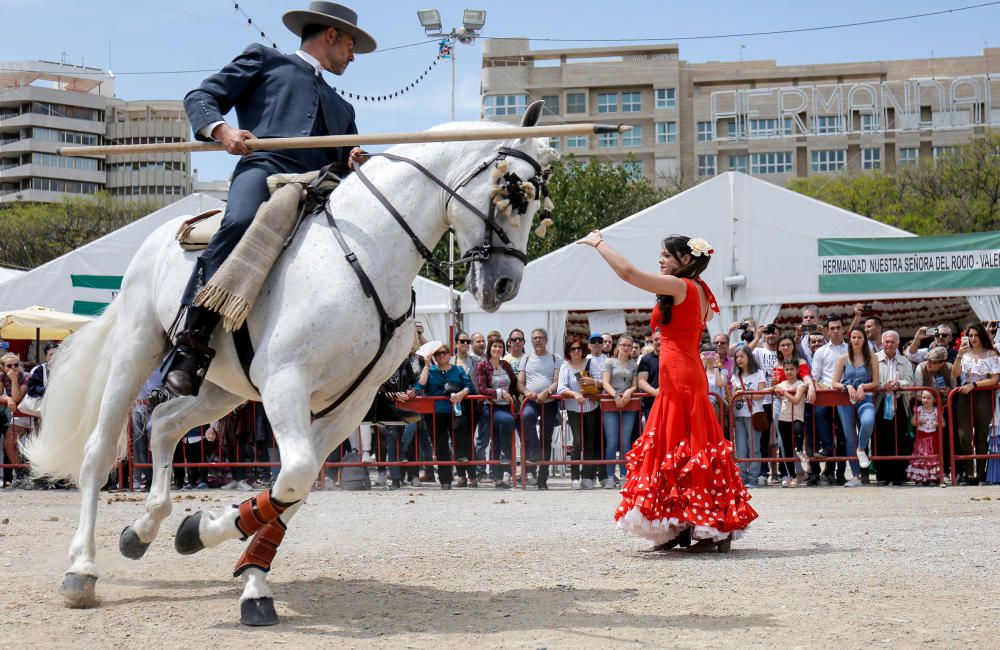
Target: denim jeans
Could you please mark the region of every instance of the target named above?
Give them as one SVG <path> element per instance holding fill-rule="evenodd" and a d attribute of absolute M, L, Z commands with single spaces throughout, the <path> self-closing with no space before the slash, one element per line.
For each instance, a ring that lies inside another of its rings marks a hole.
<path fill-rule="evenodd" d="M 132 463 L 146 464 L 150 462 L 149 451 L 150 408 L 146 404 L 139 406 L 134 406 L 131 413 L 132 429 Z M 151 480 L 151 468 L 133 468 L 133 482 L 140 482 L 149 486 Z"/>
<path fill-rule="evenodd" d="M 826 406 L 815 406 L 814 411 L 814 419 L 816 432 L 818 436 L 820 448 L 828 454 L 832 453 L 834 449 L 833 440 L 833 423 L 830 410 L 834 407 Z"/>
<path fill-rule="evenodd" d="M 540 405 L 532 401 L 525 401 L 522 413 L 523 427 L 525 438 L 526 455 L 528 462 L 537 461 L 551 461 L 551 454 L 554 428 L 559 421 L 559 402 L 553 401 Z M 545 480 L 549 475 L 549 465 L 542 465 L 538 472 L 538 479 Z M 536 426 L 541 415 L 541 427 Z M 540 428 L 541 436 L 537 435 Z"/>
<path fill-rule="evenodd" d="M 620 448 L 622 461 L 624 460 L 631 437 L 637 411 L 604 411 L 602 414 L 605 444 L 604 460 L 609 461 L 615 461 Z M 607 477 L 615 480 L 615 470 L 614 465 L 607 465 Z M 626 474 L 626 466 L 623 462 L 620 466 L 620 474 L 623 479 Z"/>
<path fill-rule="evenodd" d="M 837 406 L 837 411 L 843 427 L 846 440 L 846 453 L 849 457 L 855 457 L 858 449 L 866 449 L 871 440 L 875 419 L 875 409 L 871 396 L 867 396 L 860 402 L 853 405 Z M 859 462 L 855 459 L 849 461 L 854 477 L 860 477 L 860 467 Z M 857 418 L 859 425 L 856 430 L 855 423 Z"/>
<path fill-rule="evenodd" d="M 380 427 L 381 437 L 386 449 L 386 461 L 390 463 L 401 462 L 405 457 L 405 448 L 402 444 L 402 436 L 404 427 L 396 425 L 389 425 Z M 401 476 L 401 467 L 392 465 L 387 468 L 390 479 L 400 480 Z"/>
<path fill-rule="evenodd" d="M 510 472 L 510 463 L 512 456 L 512 436 L 514 429 L 514 419 L 508 407 L 504 405 L 495 405 L 487 402 L 480 417 L 480 425 L 485 425 L 490 438 L 491 451 L 490 456 L 490 461 L 506 460 L 507 464 L 490 464 L 490 476 L 495 481 L 501 480 L 504 472 Z"/>
<path fill-rule="evenodd" d="M 750 416 L 737 416 L 734 420 L 736 457 L 741 458 L 761 458 L 759 442 L 760 438 L 752 427 Z M 744 484 L 756 484 L 757 480 L 760 475 L 760 465 L 759 461 L 743 462 L 739 463 L 741 478 Z"/>

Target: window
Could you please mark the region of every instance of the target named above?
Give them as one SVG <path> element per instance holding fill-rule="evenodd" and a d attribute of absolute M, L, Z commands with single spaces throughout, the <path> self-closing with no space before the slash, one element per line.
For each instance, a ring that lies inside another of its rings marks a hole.
<path fill-rule="evenodd" d="M 710 121 L 699 121 L 697 124 L 697 141 L 712 141 L 714 138 L 714 123 Z"/>
<path fill-rule="evenodd" d="M 769 119 L 753 119 L 749 120 L 749 137 L 754 138 L 782 137 L 792 134 L 792 118 L 786 118 L 782 119 L 773 118 Z"/>
<path fill-rule="evenodd" d="M 90 145 L 95 145 L 99 144 L 99 136 L 95 134 L 38 127 L 34 127 L 31 131 L 31 137 L 35 139 L 71 144 Z"/>
<path fill-rule="evenodd" d="M 600 148 L 618 147 L 618 133 L 601 133 L 598 137 L 598 142 L 597 146 Z"/>
<path fill-rule="evenodd" d="M 571 114 L 574 113 L 587 113 L 586 102 L 586 93 L 566 93 L 566 112 Z"/>
<path fill-rule="evenodd" d="M 914 147 L 915 148 L 899 148 L 899 162 L 900 166 L 904 166 L 918 163 L 919 156 L 919 149 Z"/>
<path fill-rule="evenodd" d="M 745 173 L 747 172 L 748 156 L 744 154 L 739 155 L 728 155 L 728 167 L 729 171 Z"/>
<path fill-rule="evenodd" d="M 543 115 L 555 116 L 559 115 L 559 97 L 557 95 L 541 96 L 541 98 L 544 103 L 543 110 Z"/>
<path fill-rule="evenodd" d="M 745 137 L 744 123 L 738 119 L 726 120 L 727 134 L 729 141 L 736 141 L 743 140 Z"/>
<path fill-rule="evenodd" d="M 598 113 L 613 113 L 618 112 L 618 93 L 598 93 Z"/>
<path fill-rule="evenodd" d="M 567 136 L 566 143 L 566 147 L 569 149 L 583 148 L 587 148 L 588 144 L 588 140 L 587 136 L 583 135 L 577 135 L 575 136 Z"/>
<path fill-rule="evenodd" d="M 871 170 L 880 169 L 881 165 L 881 148 L 866 148 L 862 150 L 862 168 L 865 170 Z"/>
<path fill-rule="evenodd" d="M 642 127 L 639 125 L 635 125 L 632 130 L 622 134 L 622 142 L 623 146 L 631 146 L 635 147 L 642 146 L 643 142 L 643 138 Z"/>
<path fill-rule="evenodd" d="M 676 122 L 655 122 L 656 134 L 656 144 L 661 144 L 676 143 Z"/>
<path fill-rule="evenodd" d="M 958 153 L 959 147 L 955 146 L 934 146 L 932 150 L 934 160 L 938 160 L 940 157 L 947 156 L 953 156 Z"/>
<path fill-rule="evenodd" d="M 813 127 L 814 133 L 818 135 L 831 134 L 838 134 L 842 132 L 842 128 L 840 116 L 813 116 Z"/>
<path fill-rule="evenodd" d="M 813 172 L 830 172 L 839 171 L 843 169 L 846 163 L 846 150 L 815 150 L 811 152 L 811 168 Z"/>
<path fill-rule="evenodd" d="M 717 163 L 717 158 L 715 154 L 697 155 L 697 175 L 700 177 L 714 176 L 716 173 Z"/>
<path fill-rule="evenodd" d="M 793 173 L 793 154 L 790 152 L 765 152 L 751 154 L 751 174 L 757 175 Z"/>
<path fill-rule="evenodd" d="M 867 133 L 877 132 L 880 128 L 879 120 L 879 116 L 875 114 L 862 114 L 860 122 L 861 124 L 861 131 Z"/>
<path fill-rule="evenodd" d="M 549 146 L 553 149 L 557 151 L 561 149 L 561 137 L 550 137 L 548 140 Z"/>
<path fill-rule="evenodd" d="M 626 171 L 631 180 L 640 179 L 643 175 L 643 165 L 642 161 L 636 160 L 629 160 L 621 163 L 622 168 Z"/>
<path fill-rule="evenodd" d="M 31 155 L 31 164 L 89 171 L 98 171 L 103 168 L 102 161 L 93 158 L 75 157 L 66 157 L 55 154 L 33 152 Z"/>
<path fill-rule="evenodd" d="M 655 107 L 658 109 L 671 109 L 676 107 L 676 94 L 674 88 L 655 89 Z"/>
<path fill-rule="evenodd" d="M 527 99 L 526 95 L 489 95 L 484 97 L 484 116 L 498 116 L 519 115 L 526 110 Z"/>
<path fill-rule="evenodd" d="M 84 194 L 94 194 L 100 189 L 98 185 L 94 183 L 81 182 L 37 177 L 31 178 L 31 189 L 46 191 L 62 192 Z"/>
<path fill-rule="evenodd" d="M 641 112 L 641 96 L 640 92 L 626 92 L 622 94 L 622 112 Z"/>

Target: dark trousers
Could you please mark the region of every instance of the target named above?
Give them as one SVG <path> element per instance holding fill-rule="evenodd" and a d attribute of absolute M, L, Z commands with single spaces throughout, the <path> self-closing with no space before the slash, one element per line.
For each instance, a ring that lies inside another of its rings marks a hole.
<path fill-rule="evenodd" d="M 993 393 L 989 391 L 979 391 L 964 395 L 956 395 L 953 404 L 956 430 L 958 438 L 955 453 L 960 455 L 971 454 L 986 454 L 988 449 L 988 433 L 993 411 Z M 985 478 L 987 458 L 958 462 L 959 473 L 970 479 L 973 478 L 973 469 L 976 469 L 976 477 L 980 480 Z"/>
<path fill-rule="evenodd" d="M 532 401 L 525 401 L 522 413 L 523 428 L 525 439 L 526 455 L 528 462 L 551 460 L 551 454 L 554 428 L 558 422 L 559 416 L 559 404 L 556 400 L 540 405 Z M 538 479 L 545 480 L 549 475 L 549 465 L 542 465 L 538 472 Z"/>
<path fill-rule="evenodd" d="M 603 459 L 601 429 L 601 412 L 598 407 L 588 412 L 583 413 L 568 411 L 567 416 L 573 438 L 570 454 L 571 461 L 588 460 L 599 460 Z M 574 463 L 571 466 L 571 480 L 577 480 L 581 478 L 594 479 L 597 474 L 597 466 L 592 464 L 582 466 Z"/>
<path fill-rule="evenodd" d="M 775 439 L 773 410 L 774 404 L 766 404 L 762 404 L 763 410 L 767 417 L 769 426 L 767 430 L 762 432 L 757 432 L 760 438 L 760 443 L 761 457 L 766 458 L 772 456 L 772 446 L 775 445 Z M 770 472 L 769 463 L 761 462 L 761 476 L 768 477 Z M 779 464 L 777 469 L 779 476 L 786 476 L 786 471 L 784 466 Z"/>
<path fill-rule="evenodd" d="M 173 463 L 199 463 L 204 462 L 202 440 L 189 443 L 185 436 L 178 444 L 174 451 Z M 186 470 L 188 483 L 195 485 L 206 480 L 208 471 L 204 468 L 188 467 Z M 185 467 L 175 467 L 173 471 L 174 475 L 174 480 L 178 487 L 184 487 Z"/>
<path fill-rule="evenodd" d="M 446 413 L 435 413 L 424 416 L 427 430 L 433 432 L 433 443 L 437 461 L 452 461 L 451 446 L 451 415 Z M 451 465 L 438 465 L 438 477 L 441 484 L 452 484 L 453 471 Z"/>
<path fill-rule="evenodd" d="M 460 477 L 464 477 L 470 480 L 476 478 L 476 471 L 474 442 L 476 431 L 473 419 L 470 414 L 472 407 L 471 401 L 462 401 L 462 415 L 452 419 L 452 426 L 454 442 L 455 457 L 457 461 L 466 461 L 466 464 L 456 465 L 456 474 Z"/>
<path fill-rule="evenodd" d="M 877 411 L 875 425 L 874 456 L 909 455 L 911 448 L 911 443 L 907 436 L 908 422 L 909 418 L 904 408 L 904 400 L 902 396 L 896 395 L 894 406 L 894 419 L 888 419 L 884 418 L 885 401 L 880 404 Z M 889 481 L 895 483 L 903 483 L 907 481 L 906 472 L 908 461 L 902 460 L 875 460 L 875 465 L 878 481 Z"/>
<path fill-rule="evenodd" d="M 843 434 L 842 425 L 834 407 L 826 406 L 816 406 L 813 411 L 815 424 L 820 446 L 825 447 L 838 456 L 846 456 L 846 440 Z M 824 474 L 829 480 L 840 479 L 845 479 L 846 462 L 842 461 L 827 461 Z M 813 467 L 819 467 L 817 462 Z"/>
<path fill-rule="evenodd" d="M 220 228 L 200 255 L 193 273 L 189 281 L 182 299 L 184 305 L 191 306 L 198 291 L 214 274 L 233 250 L 253 220 L 260 205 L 269 199 L 270 195 L 266 183 L 267 176 L 283 171 L 271 163 L 259 160 L 246 164 L 238 164 L 234 172 L 224 216 Z"/>
<path fill-rule="evenodd" d="M 798 420 L 792 421 L 778 421 L 778 431 L 781 438 L 782 456 L 789 458 L 796 456 L 796 449 L 802 449 L 803 439 L 803 422 Z M 784 461 L 778 464 L 782 466 L 782 475 L 793 477 L 796 475 L 794 462 Z"/>

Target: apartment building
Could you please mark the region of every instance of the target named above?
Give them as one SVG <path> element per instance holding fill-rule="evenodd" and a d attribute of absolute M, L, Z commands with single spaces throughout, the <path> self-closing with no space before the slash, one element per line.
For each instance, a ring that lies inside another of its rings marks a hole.
<path fill-rule="evenodd" d="M 532 50 L 527 39 L 484 40 L 482 67 L 482 119 L 514 122 L 529 102 L 541 98 L 547 103 L 542 123 L 602 122 L 632 125 L 630 133 L 552 138 L 552 145 L 565 154 L 616 161 L 660 184 L 697 181 L 727 171 L 742 171 L 782 185 L 791 179 L 832 172 L 878 169 L 888 170 L 943 155 L 992 126 L 1000 128 L 1000 48 L 985 48 L 981 55 L 949 58 L 780 66 L 774 60 L 691 63 L 681 59 L 678 44 L 572 49 Z"/>
<path fill-rule="evenodd" d="M 57 150 L 64 146 L 115 143 L 177 142 L 189 140 L 189 125 L 180 101 L 151 101 L 125 102 L 114 97 L 114 78 L 102 69 L 42 61 L 0 62 L 0 205 L 9 201 L 56 202 L 67 196 L 86 195 L 106 190 L 115 195 L 167 204 L 191 192 L 190 154 L 162 154 L 119 156 L 66 157 L 58 155 Z"/>

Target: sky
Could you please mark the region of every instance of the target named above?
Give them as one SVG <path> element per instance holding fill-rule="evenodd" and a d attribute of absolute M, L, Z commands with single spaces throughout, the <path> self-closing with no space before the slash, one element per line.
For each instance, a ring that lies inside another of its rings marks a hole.
<path fill-rule="evenodd" d="M 936 16 L 871 25 L 792 34 L 690 39 L 686 37 L 804 28 L 882 19 L 982 4 L 982 0 L 941 0 L 804 2 L 727 0 L 697 3 L 668 0 L 609 2 L 605 0 L 476 2 L 373 0 L 349 3 L 359 14 L 359 25 L 377 39 L 380 51 L 358 57 L 341 78 L 325 73 L 330 85 L 363 95 L 388 94 L 411 83 L 436 59 L 436 40 L 426 38 L 415 14 L 418 9 L 439 8 L 446 30 L 461 26 L 463 8 L 487 10 L 483 36 L 575 39 L 571 42 L 531 41 L 534 49 L 628 45 L 647 39 L 679 43 L 681 59 L 694 62 L 774 59 L 780 65 L 976 55 L 1000 44 L 995 27 L 1000 23 L 1000 3 Z M 307 8 L 308 0 L 238 0 L 239 11 L 230 0 L 0 0 L 0 61 L 49 60 L 113 70 L 116 95 L 125 100 L 180 99 L 210 73 L 224 65 L 252 41 L 276 43 L 283 52 L 294 52 L 299 42 L 280 22 L 284 11 Z M 420 130 L 450 120 L 451 64 L 441 60 L 414 90 L 383 104 L 354 101 L 360 132 Z M 482 42 L 456 47 L 456 117 L 460 120 L 479 120 Z M 229 175 L 237 159 L 222 153 L 195 154 L 192 164 L 202 181 L 224 179 Z M 620 44 L 587 39 L 624 39 Z"/>

